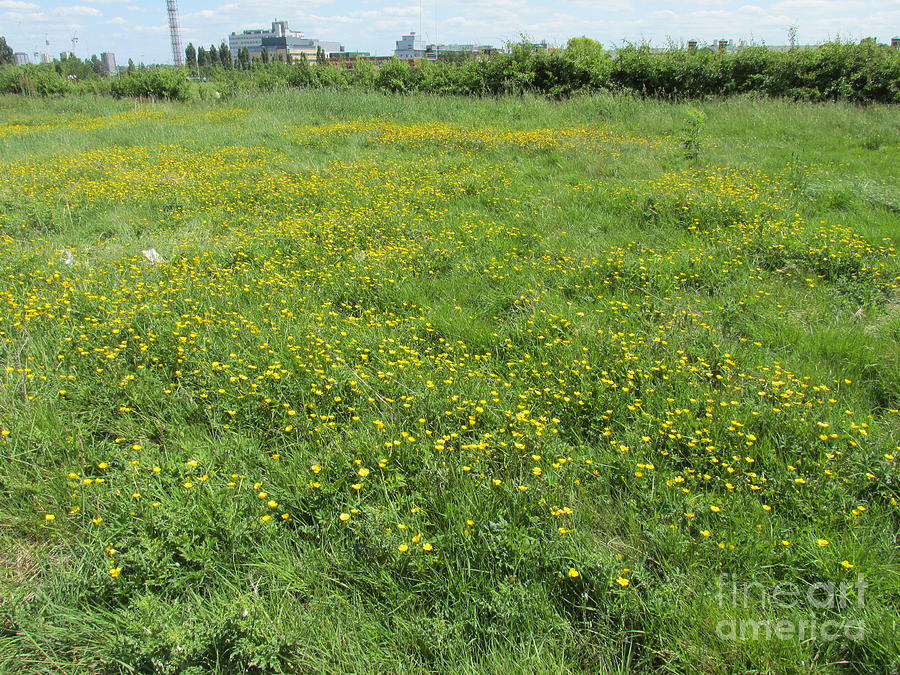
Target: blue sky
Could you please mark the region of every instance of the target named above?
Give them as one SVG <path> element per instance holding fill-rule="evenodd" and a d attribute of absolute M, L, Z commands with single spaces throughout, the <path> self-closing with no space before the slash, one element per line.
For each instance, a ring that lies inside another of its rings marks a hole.
<path fill-rule="evenodd" d="M 856 40 L 870 35 L 886 41 L 900 33 L 900 0 L 782 0 L 775 2 L 736 2 L 687 0 L 678 4 L 645 0 L 420 0 L 302 0 L 180 0 L 179 5 L 184 44 L 218 44 L 231 31 L 266 26 L 275 18 L 288 20 L 291 28 L 314 38 L 339 41 L 349 50 L 389 54 L 402 33 L 420 29 L 427 41 L 500 44 L 523 35 L 561 45 L 571 36 L 587 35 L 609 46 L 627 41 L 647 41 L 662 45 L 670 38 L 677 42 L 692 39 L 710 42 L 719 38 L 785 45 L 789 27 L 796 24 L 799 43 L 813 43 L 836 37 Z M 71 48 L 71 37 L 78 35 L 76 53 L 82 57 L 107 50 L 115 53 L 119 62 L 172 62 L 164 0 L 0 0 L 0 30 L 15 51 L 45 51 L 45 40 L 51 42 L 48 51 L 54 54 Z"/>

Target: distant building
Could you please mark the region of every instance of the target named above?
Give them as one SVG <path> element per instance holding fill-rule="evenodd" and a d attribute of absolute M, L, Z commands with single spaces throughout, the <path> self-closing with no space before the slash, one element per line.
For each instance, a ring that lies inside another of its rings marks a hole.
<path fill-rule="evenodd" d="M 424 58 L 431 60 L 439 60 L 443 58 L 470 58 L 483 56 L 498 52 L 498 49 L 490 45 L 458 44 L 431 44 L 426 47 Z"/>
<path fill-rule="evenodd" d="M 394 60 L 396 56 L 372 56 L 364 52 L 358 52 L 354 53 L 348 52 L 330 54 L 329 62 L 334 65 L 340 66 L 352 71 L 357 63 L 367 63 L 377 67 Z M 346 56 L 351 54 L 355 54 L 352 56 Z"/>
<path fill-rule="evenodd" d="M 107 75 L 115 75 L 118 71 L 116 64 L 115 56 L 113 53 L 103 52 L 100 57 L 105 71 L 106 71 Z"/>
<path fill-rule="evenodd" d="M 534 53 L 543 52 L 549 51 L 549 44 L 544 40 L 538 43 L 533 43 L 521 42 L 516 45 L 518 47 L 527 49 Z"/>
<path fill-rule="evenodd" d="M 30 63 L 30 60 L 28 54 L 23 52 L 15 52 L 14 55 L 15 65 L 25 65 Z"/>
<path fill-rule="evenodd" d="M 45 53 L 41 53 L 39 57 L 41 63 L 47 64 L 51 63 L 51 59 L 49 54 Z"/>
<path fill-rule="evenodd" d="M 415 32 L 410 32 L 395 43 L 394 57 L 403 60 L 427 59 L 432 60 L 438 60 L 442 58 L 458 58 L 477 57 L 498 52 L 498 49 L 490 45 L 460 44 L 427 44 L 417 36 Z"/>
<path fill-rule="evenodd" d="M 254 60 L 260 58 L 264 49 L 272 60 L 281 59 L 285 60 L 305 57 L 312 62 L 321 50 L 327 58 L 336 53 L 344 53 L 344 47 L 337 42 L 306 38 L 302 32 L 290 30 L 287 21 L 274 21 L 269 31 L 263 29 L 245 30 L 240 33 L 232 32 L 229 37 L 229 47 L 233 59 L 237 59 L 239 50 L 246 48 Z"/>
<path fill-rule="evenodd" d="M 343 51 L 341 52 L 333 53 L 329 55 L 330 60 L 337 61 L 350 61 L 358 59 L 367 59 L 372 57 L 370 52 L 355 51 L 351 52 Z"/>
<path fill-rule="evenodd" d="M 394 56 L 399 59 L 405 60 L 425 58 L 426 46 L 424 42 L 416 36 L 416 32 L 411 32 L 410 34 L 402 36 L 401 40 L 396 41 L 396 48 L 394 52 Z"/>

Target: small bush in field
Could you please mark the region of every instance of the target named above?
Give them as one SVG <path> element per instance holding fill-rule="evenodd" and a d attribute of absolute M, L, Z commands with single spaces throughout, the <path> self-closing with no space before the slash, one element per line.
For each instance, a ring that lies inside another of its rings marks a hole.
<path fill-rule="evenodd" d="M 139 69 L 129 73 L 122 74 L 111 80 L 110 90 L 114 97 L 123 97 L 148 98 L 162 100 L 182 101 L 189 99 L 189 86 L 184 74 L 180 70 L 162 69 Z"/>

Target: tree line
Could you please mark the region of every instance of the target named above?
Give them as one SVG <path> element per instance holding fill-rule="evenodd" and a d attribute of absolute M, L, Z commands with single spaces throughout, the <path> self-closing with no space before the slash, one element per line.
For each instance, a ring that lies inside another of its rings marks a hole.
<path fill-rule="evenodd" d="M 52 81 L 53 74 L 64 80 L 67 67 L 57 62 L 51 66 L 11 67 L 0 69 L 0 92 L 55 95 L 86 88 L 115 95 L 184 99 L 205 91 L 188 85 L 186 75 L 202 74 L 219 95 L 228 96 L 240 93 L 292 87 L 363 88 L 401 93 L 418 91 L 438 94 L 488 96 L 531 93 L 557 98 L 603 91 L 615 91 L 675 100 L 750 94 L 810 101 L 845 101 L 857 103 L 900 103 L 900 50 L 868 38 L 857 43 L 833 41 L 819 46 L 777 50 L 755 45 L 731 51 L 692 47 L 655 50 L 645 45 L 629 45 L 611 52 L 590 38 L 572 38 L 562 50 L 537 50 L 529 43 L 511 45 L 507 50 L 483 58 L 465 57 L 435 61 L 406 62 L 395 59 L 378 66 L 364 59 L 333 64 L 320 51 L 314 60 L 276 58 L 264 50 L 253 60 L 246 47 L 233 54 L 226 44 L 186 48 L 186 69 L 133 67 L 103 85 Z"/>

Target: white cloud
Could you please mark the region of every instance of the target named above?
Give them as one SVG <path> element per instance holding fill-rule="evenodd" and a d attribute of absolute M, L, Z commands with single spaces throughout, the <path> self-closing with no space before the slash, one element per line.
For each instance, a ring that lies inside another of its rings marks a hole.
<path fill-rule="evenodd" d="M 35 4 L 26 2 L 20 2 L 16 0 L 0 0 L 0 8 L 6 9 L 34 10 L 39 9 L 39 6 Z"/>
<path fill-rule="evenodd" d="M 75 6 L 64 6 L 53 8 L 48 13 L 58 16 L 102 16 L 102 12 L 95 8 L 82 5 Z"/>

